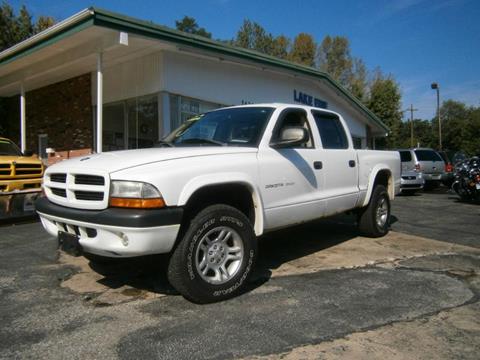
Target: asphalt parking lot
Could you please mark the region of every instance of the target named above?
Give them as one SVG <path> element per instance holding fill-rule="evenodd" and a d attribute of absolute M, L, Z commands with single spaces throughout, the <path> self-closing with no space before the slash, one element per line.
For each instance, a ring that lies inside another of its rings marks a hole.
<path fill-rule="evenodd" d="M 359 237 L 351 217 L 341 216 L 266 235 L 260 242 L 260 261 L 248 292 L 232 300 L 211 305 L 195 305 L 178 296 L 162 276 L 164 258 L 158 257 L 102 265 L 57 253 L 55 241 L 45 233 L 38 222 L 0 226 L 0 358 L 129 358 L 152 357 L 165 359 L 286 358 L 369 358 L 410 359 L 414 358 L 477 359 L 480 348 L 480 238 L 478 228 L 480 205 L 461 203 L 452 195 L 441 189 L 416 196 L 400 196 L 394 201 L 392 231 L 385 238 L 371 239 Z"/>

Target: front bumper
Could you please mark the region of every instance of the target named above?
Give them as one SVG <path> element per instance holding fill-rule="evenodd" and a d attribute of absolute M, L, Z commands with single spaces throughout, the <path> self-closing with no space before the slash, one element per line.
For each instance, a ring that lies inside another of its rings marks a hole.
<path fill-rule="evenodd" d="M 59 231 L 64 231 L 78 236 L 80 245 L 86 252 L 109 257 L 131 257 L 152 254 L 168 253 L 172 249 L 178 233 L 183 212 L 182 208 L 151 209 L 147 210 L 108 208 L 104 210 L 84 210 L 69 208 L 57 205 L 51 202 L 46 198 L 41 198 L 36 201 L 35 205 L 43 226 L 49 234 L 56 237 Z"/>
<path fill-rule="evenodd" d="M 4 179 L 0 180 L 0 194 L 7 194 L 12 192 L 25 191 L 29 191 L 34 190 L 41 191 L 42 179 L 40 176 L 39 178 L 21 179 L 7 179 L 9 180 Z"/>

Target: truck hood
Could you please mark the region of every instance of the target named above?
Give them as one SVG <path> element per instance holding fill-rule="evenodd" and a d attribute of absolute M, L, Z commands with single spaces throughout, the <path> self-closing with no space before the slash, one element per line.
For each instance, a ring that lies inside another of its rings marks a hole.
<path fill-rule="evenodd" d="M 10 163 L 15 162 L 19 164 L 40 164 L 42 163 L 40 159 L 36 156 L 35 155 L 30 157 L 22 156 L 20 156 L 0 155 L 0 163 Z"/>
<path fill-rule="evenodd" d="M 239 147 L 200 146 L 196 147 L 157 148 L 117 151 L 88 155 L 66 160 L 49 167 L 48 172 L 62 172 L 72 168 L 79 169 L 83 168 L 88 169 L 104 171 L 110 173 L 142 165 L 158 162 L 183 158 L 216 155 L 223 155 L 245 153 L 253 153 L 258 152 L 256 148 Z"/>

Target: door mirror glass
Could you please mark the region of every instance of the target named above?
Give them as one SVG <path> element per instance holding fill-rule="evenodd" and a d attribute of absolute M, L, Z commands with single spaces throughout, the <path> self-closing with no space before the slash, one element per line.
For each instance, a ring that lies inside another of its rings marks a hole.
<path fill-rule="evenodd" d="M 281 148 L 298 146 L 307 143 L 309 140 L 309 136 L 308 132 L 304 127 L 296 126 L 288 126 L 281 129 L 280 135 L 278 140 L 272 143 L 271 142 L 271 147 L 276 148 Z"/>

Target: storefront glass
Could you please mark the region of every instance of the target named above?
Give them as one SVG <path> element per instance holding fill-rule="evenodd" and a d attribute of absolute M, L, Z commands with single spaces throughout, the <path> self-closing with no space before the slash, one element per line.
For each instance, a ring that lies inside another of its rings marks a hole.
<path fill-rule="evenodd" d="M 103 151 L 144 148 L 152 147 L 154 143 L 158 140 L 158 102 L 157 95 L 148 96 L 131 99 L 111 104 L 105 104 L 103 112 Z"/>

